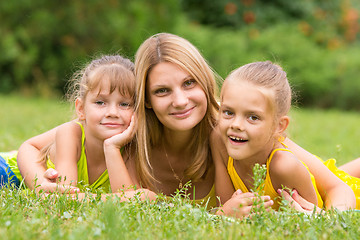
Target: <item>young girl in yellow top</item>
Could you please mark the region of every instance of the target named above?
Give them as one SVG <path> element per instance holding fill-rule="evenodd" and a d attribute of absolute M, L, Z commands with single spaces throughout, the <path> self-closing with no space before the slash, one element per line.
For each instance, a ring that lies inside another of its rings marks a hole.
<path fill-rule="evenodd" d="M 104 56 L 93 61 L 81 71 L 75 74 L 70 90 L 71 100 L 74 100 L 77 117 L 75 120 L 65 123 L 57 127 L 54 140 L 47 146 L 42 148 L 42 160 L 38 163 L 45 168 L 55 168 L 59 174 L 60 178 L 58 182 L 60 186 L 64 184 L 68 186 L 80 186 L 85 185 L 91 189 L 101 188 L 108 193 L 110 186 L 108 172 L 112 172 L 111 165 L 107 167 L 106 160 L 113 158 L 113 147 L 119 149 L 132 139 L 134 121 L 131 120 L 134 112 L 135 85 L 134 64 L 129 60 L 117 55 L 112 56 Z M 122 177 L 123 183 L 127 188 L 129 176 L 125 166 L 122 166 L 117 174 Z M 129 155 L 126 146 L 122 154 L 116 155 L 116 158 Z M 18 178 L 22 178 L 19 173 Z"/>
<path fill-rule="evenodd" d="M 266 177 L 263 186 L 264 195 L 269 195 L 274 202 L 273 208 L 277 209 L 279 205 L 277 190 L 282 188 L 295 189 L 306 200 L 319 207 L 323 207 L 323 202 L 320 196 L 314 179 L 307 166 L 292 153 L 283 142 L 284 138 L 284 133 L 289 123 L 289 119 L 287 115 L 291 105 L 291 90 L 285 72 L 278 66 L 268 61 L 247 64 L 233 71 L 224 82 L 221 93 L 221 103 L 219 125 L 220 135 L 226 147 L 229 158 L 220 163 L 218 159 L 214 159 L 216 167 L 222 164 L 227 167 L 227 172 L 220 172 L 223 176 L 228 174 L 235 189 L 239 189 L 243 192 L 247 192 L 254 187 L 252 170 L 255 164 L 266 165 Z M 216 176 L 216 187 L 221 186 L 221 177 Z M 220 173 L 217 168 L 216 174 Z M 223 187 L 220 192 L 224 193 Z"/>

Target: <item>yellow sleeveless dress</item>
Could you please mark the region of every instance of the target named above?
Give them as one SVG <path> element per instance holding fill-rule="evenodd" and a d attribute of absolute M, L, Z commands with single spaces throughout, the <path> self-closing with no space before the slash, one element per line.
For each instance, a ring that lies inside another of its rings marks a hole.
<path fill-rule="evenodd" d="M 279 149 L 274 149 L 267 160 L 266 165 L 266 175 L 265 180 L 262 187 L 263 187 L 264 195 L 269 195 L 274 202 L 274 203 L 272 207 L 273 209 L 278 210 L 280 201 L 280 198 L 278 194 L 274 188 L 272 184 L 269 171 L 269 167 L 274 154 L 278 151 L 286 151 L 291 152 L 290 150 L 283 148 L 277 148 Z M 234 167 L 233 162 L 233 158 L 229 157 L 227 168 L 228 172 L 235 189 L 239 189 L 243 192 L 249 192 L 249 191 L 237 173 Z M 321 197 L 317 189 L 316 184 L 314 177 L 310 172 L 307 166 L 303 163 L 309 172 L 313 186 L 316 192 L 318 202 L 317 206 L 321 207 L 323 206 L 323 202 Z"/>
<path fill-rule="evenodd" d="M 110 187 L 110 183 L 109 179 L 108 170 L 106 169 L 97 180 L 90 185 L 89 186 L 89 181 L 87 165 L 87 161 L 85 151 L 85 138 L 84 129 L 81 123 L 77 122 L 81 128 L 82 132 L 81 149 L 81 154 L 79 159 L 77 163 L 78 173 L 78 187 L 81 189 L 85 187 L 90 188 L 90 190 L 102 189 L 103 191 L 107 192 L 111 192 Z M 47 161 L 47 167 L 50 168 L 55 168 L 55 166 L 53 162 L 49 158 Z"/>
<path fill-rule="evenodd" d="M 356 199 L 356 209 L 360 209 L 360 178 L 354 177 L 343 171 L 337 168 L 335 164 L 336 164 L 336 160 L 334 159 L 328 159 L 328 160 L 324 162 L 323 160 L 318 157 L 325 165 L 328 168 L 338 177 L 349 186 L 353 191 L 355 195 Z"/>

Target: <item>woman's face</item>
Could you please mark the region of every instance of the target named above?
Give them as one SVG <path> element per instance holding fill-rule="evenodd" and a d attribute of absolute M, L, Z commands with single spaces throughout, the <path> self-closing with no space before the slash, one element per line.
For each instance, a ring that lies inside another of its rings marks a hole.
<path fill-rule="evenodd" d="M 160 122 L 168 129 L 176 131 L 185 131 L 193 129 L 205 116 L 207 109 L 207 99 L 205 93 L 201 87 L 191 75 L 180 68 L 175 64 L 167 62 L 162 62 L 153 67 L 149 74 L 146 88 L 147 94 L 147 100 L 146 107 L 152 108 Z"/>

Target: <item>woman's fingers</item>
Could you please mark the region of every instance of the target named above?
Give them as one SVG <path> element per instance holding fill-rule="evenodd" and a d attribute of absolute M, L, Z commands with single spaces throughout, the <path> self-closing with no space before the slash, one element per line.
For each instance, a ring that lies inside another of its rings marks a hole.
<path fill-rule="evenodd" d="M 232 196 L 233 197 L 237 195 L 243 194 L 241 193 L 243 192 L 239 189 L 235 191 Z"/>
<path fill-rule="evenodd" d="M 291 195 L 286 191 L 280 190 L 279 188 L 278 192 L 283 198 L 289 202 L 291 207 L 298 211 L 308 213 L 313 213 L 315 208 L 315 212 L 317 213 L 322 212 L 320 211 L 322 210 L 312 203 L 301 197 L 296 190 L 293 190 Z"/>
<path fill-rule="evenodd" d="M 292 196 L 292 197 L 294 200 L 295 201 L 304 209 L 308 210 L 312 210 L 314 208 L 314 204 L 311 203 L 306 200 L 300 196 L 296 190 L 294 190 Z"/>
<path fill-rule="evenodd" d="M 291 207 L 298 211 L 303 211 L 304 209 L 299 205 L 301 204 L 297 203 L 287 191 L 285 191 L 278 189 L 277 191 L 279 195 L 281 195 L 285 200 L 289 202 Z"/>

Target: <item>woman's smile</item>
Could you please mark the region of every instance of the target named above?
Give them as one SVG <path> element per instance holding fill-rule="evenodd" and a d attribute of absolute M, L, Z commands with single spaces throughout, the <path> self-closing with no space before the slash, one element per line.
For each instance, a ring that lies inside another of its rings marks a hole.
<path fill-rule="evenodd" d="M 207 109 L 207 99 L 205 93 L 202 88 L 189 73 L 172 63 L 167 62 L 163 62 L 156 65 L 149 74 L 147 84 L 148 104 L 154 112 L 159 120 L 166 128 L 178 131 L 185 131 L 192 130 L 205 116 Z"/>
<path fill-rule="evenodd" d="M 180 111 L 175 111 L 170 113 L 169 115 L 171 115 L 177 118 L 182 118 L 180 119 L 186 118 L 191 115 L 192 111 L 196 108 L 194 107 L 193 107 Z"/>

